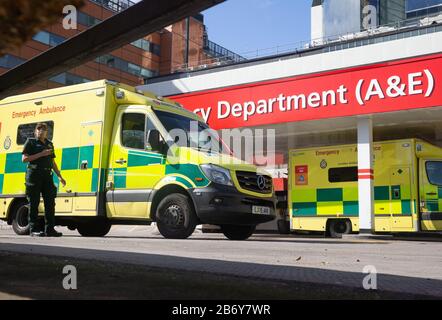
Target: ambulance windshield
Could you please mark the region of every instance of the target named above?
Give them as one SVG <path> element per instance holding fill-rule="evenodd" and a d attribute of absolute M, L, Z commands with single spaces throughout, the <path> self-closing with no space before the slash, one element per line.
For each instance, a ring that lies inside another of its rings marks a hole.
<path fill-rule="evenodd" d="M 155 113 L 171 137 L 179 147 L 189 147 L 204 151 L 211 153 L 219 153 L 232 154 L 228 147 L 224 144 L 216 131 L 212 129 L 204 122 L 180 115 L 163 111 L 155 110 Z"/>

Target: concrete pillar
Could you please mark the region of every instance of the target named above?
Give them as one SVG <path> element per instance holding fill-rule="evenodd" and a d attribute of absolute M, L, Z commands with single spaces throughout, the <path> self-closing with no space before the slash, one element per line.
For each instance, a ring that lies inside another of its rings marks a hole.
<path fill-rule="evenodd" d="M 374 181 L 373 158 L 373 126 L 371 118 L 359 118 L 357 125 L 358 153 L 358 189 L 359 211 L 359 217 L 360 233 L 369 233 L 373 232 L 375 228 L 374 209 Z"/>

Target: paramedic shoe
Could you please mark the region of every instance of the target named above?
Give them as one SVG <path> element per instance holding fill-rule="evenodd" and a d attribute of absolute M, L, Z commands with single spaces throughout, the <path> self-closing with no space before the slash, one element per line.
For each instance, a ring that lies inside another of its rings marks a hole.
<path fill-rule="evenodd" d="M 54 229 L 50 229 L 45 232 L 45 236 L 48 237 L 61 237 L 62 235 L 62 233 L 60 232 L 58 232 Z"/>
<path fill-rule="evenodd" d="M 32 231 L 34 232 L 30 232 L 30 236 L 33 237 L 44 237 L 45 235 L 45 233 L 41 231 L 40 232 L 36 231 Z"/>

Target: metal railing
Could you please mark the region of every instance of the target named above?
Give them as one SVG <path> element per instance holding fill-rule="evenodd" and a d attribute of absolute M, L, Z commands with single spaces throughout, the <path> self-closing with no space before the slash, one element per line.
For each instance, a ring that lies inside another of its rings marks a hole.
<path fill-rule="evenodd" d="M 207 39 L 204 39 L 203 50 L 204 48 L 205 53 L 213 57 L 217 58 L 221 58 L 234 62 L 240 62 L 246 60 L 246 58 L 245 58 L 240 55 L 233 52 L 218 44 Z"/>
<path fill-rule="evenodd" d="M 384 25 L 356 33 L 354 32 L 305 41 L 303 41 L 245 52 L 238 54 L 244 60 L 236 61 L 229 59 L 229 55 L 216 57 L 202 61 L 192 61 L 179 67 L 175 72 L 186 72 L 198 70 L 208 69 L 220 66 L 236 64 L 248 60 L 256 59 L 287 54 L 303 54 L 311 51 L 311 54 L 342 50 L 349 48 L 357 47 L 415 36 L 442 31 L 442 13 L 441 15 L 431 16 L 409 19 L 390 24 Z"/>
<path fill-rule="evenodd" d="M 316 46 L 344 41 L 352 40 L 380 35 L 380 34 L 398 31 L 405 31 L 405 29 L 409 29 L 419 27 L 423 27 L 428 26 L 432 24 L 437 24 L 442 23 L 442 14 L 437 15 L 433 15 L 422 17 L 403 20 L 387 24 L 382 25 L 372 28 L 367 29 L 359 32 L 348 32 L 343 34 L 331 35 L 321 38 L 313 39 L 310 41 L 310 45 L 306 45 L 305 48 L 315 47 Z"/>
<path fill-rule="evenodd" d="M 115 12 L 120 12 L 126 9 L 135 4 L 135 2 L 128 0 L 90 0 L 90 1 L 95 3 L 106 8 Z"/>

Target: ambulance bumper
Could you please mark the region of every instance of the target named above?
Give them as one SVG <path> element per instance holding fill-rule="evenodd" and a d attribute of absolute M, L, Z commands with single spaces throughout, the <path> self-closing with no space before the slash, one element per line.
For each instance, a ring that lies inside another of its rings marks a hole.
<path fill-rule="evenodd" d="M 267 222 L 275 219 L 275 207 L 276 201 L 274 197 L 255 197 L 241 193 L 234 187 L 220 185 L 212 183 L 210 186 L 199 189 L 191 189 L 190 193 L 196 208 L 196 213 L 199 218 L 201 223 L 206 224 L 221 225 L 225 224 L 238 225 L 254 225 Z M 265 207 L 269 208 L 268 214 L 252 214 L 252 206 L 259 207 Z"/>

